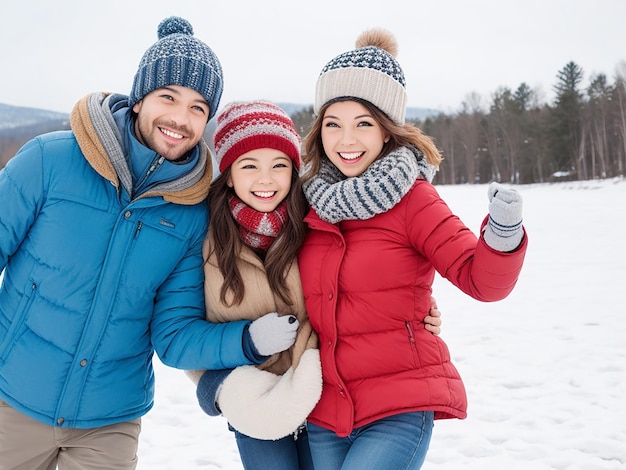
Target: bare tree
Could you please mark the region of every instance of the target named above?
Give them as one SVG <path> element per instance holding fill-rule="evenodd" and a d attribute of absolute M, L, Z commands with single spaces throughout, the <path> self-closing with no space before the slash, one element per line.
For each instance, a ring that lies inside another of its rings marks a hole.
<path fill-rule="evenodd" d="M 591 77 L 587 92 L 589 99 L 587 110 L 587 116 L 585 121 L 588 125 L 584 126 L 590 134 L 591 172 L 589 176 L 594 177 L 606 178 L 607 174 L 607 165 L 609 145 L 608 138 L 608 127 L 607 118 L 613 90 L 608 84 L 606 75 L 600 74 Z"/>

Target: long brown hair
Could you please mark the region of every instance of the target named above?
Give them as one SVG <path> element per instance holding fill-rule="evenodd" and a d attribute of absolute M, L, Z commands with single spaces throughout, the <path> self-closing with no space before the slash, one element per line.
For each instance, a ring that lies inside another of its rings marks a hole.
<path fill-rule="evenodd" d="M 359 98 L 345 97 L 330 101 L 322 106 L 307 135 L 304 140 L 304 148 L 303 161 L 308 167 L 306 172 L 303 176 L 303 181 L 309 180 L 319 172 L 321 159 L 325 154 L 323 148 L 321 136 L 324 114 L 329 105 L 341 101 L 355 101 L 365 106 L 383 130 L 390 136 L 390 140 L 384 146 L 378 158 L 382 158 L 398 148 L 403 146 L 412 145 L 418 148 L 425 156 L 428 163 L 438 168 L 443 158 L 433 139 L 425 134 L 417 127 L 411 124 L 397 125 L 383 112 L 368 101 Z"/>
<path fill-rule="evenodd" d="M 230 211 L 228 201 L 234 190 L 227 185 L 230 173 L 230 166 L 213 181 L 210 188 L 208 202 L 210 215 L 209 230 L 213 238 L 214 244 L 209 256 L 215 254 L 219 268 L 225 280 L 220 291 L 220 300 L 225 306 L 239 305 L 243 300 L 245 293 L 245 286 L 237 265 L 236 260 L 244 244 L 239 234 L 238 226 Z M 264 259 L 264 263 L 270 287 L 287 305 L 293 305 L 286 279 L 289 269 L 294 261 L 306 234 L 306 228 L 303 220 L 308 208 L 297 169 L 294 165 L 292 172 L 291 188 L 286 198 L 287 204 L 287 219 L 280 234 L 268 250 Z M 228 304 L 227 297 L 229 290 L 233 296 L 232 303 Z"/>

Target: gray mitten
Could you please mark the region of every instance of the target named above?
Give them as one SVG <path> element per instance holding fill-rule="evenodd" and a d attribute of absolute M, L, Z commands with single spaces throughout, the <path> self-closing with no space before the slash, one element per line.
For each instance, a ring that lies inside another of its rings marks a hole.
<path fill-rule="evenodd" d="M 505 187 L 498 183 L 494 182 L 489 185 L 488 192 L 489 202 L 489 219 L 484 231 L 484 238 L 486 243 L 495 250 L 503 252 L 509 252 L 515 250 L 520 244 L 523 238 L 522 219 L 522 197 L 516 190 Z"/>
<path fill-rule="evenodd" d="M 259 354 L 265 356 L 269 356 L 275 353 L 283 351 L 292 346 L 295 341 L 299 323 L 296 317 L 291 315 L 278 316 L 277 312 L 271 312 L 263 316 L 252 322 L 249 328 L 250 337 Z"/>

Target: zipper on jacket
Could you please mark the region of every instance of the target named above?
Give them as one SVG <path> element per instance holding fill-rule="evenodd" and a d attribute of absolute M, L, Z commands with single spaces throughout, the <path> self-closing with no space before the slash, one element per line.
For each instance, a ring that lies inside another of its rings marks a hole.
<path fill-rule="evenodd" d="M 409 339 L 413 347 L 415 347 L 416 343 L 414 335 L 409 321 L 405 321 L 405 326 L 408 332 Z"/>
<path fill-rule="evenodd" d="M 141 221 L 138 221 L 138 222 L 134 237 L 136 239 L 138 236 L 142 228 L 143 224 Z"/>
<path fill-rule="evenodd" d="M 162 164 L 165 159 L 165 157 L 161 156 L 159 156 L 159 158 L 155 160 L 149 168 L 144 176 L 141 180 L 141 181 L 136 184 L 136 188 L 140 188 L 152 173 Z"/>

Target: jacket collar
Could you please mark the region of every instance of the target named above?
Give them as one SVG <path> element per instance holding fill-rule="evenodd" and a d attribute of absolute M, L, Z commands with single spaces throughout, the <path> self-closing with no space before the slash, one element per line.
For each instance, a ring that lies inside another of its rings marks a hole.
<path fill-rule="evenodd" d="M 122 183 L 129 184 L 124 180 L 131 175 L 125 157 L 125 153 L 121 131 L 115 123 L 111 108 L 120 109 L 125 99 L 127 108 L 127 97 L 120 95 L 112 95 L 108 93 L 95 93 L 83 97 L 74 107 L 70 115 L 70 124 L 83 155 L 96 172 L 109 181 L 119 190 Z M 199 203 L 206 199 L 212 178 L 212 164 L 211 153 L 203 140 L 199 144 L 199 156 L 197 165 L 186 175 L 168 184 L 160 185 L 142 194 L 140 198 L 161 196 L 167 201 L 180 204 L 191 205 Z"/>

